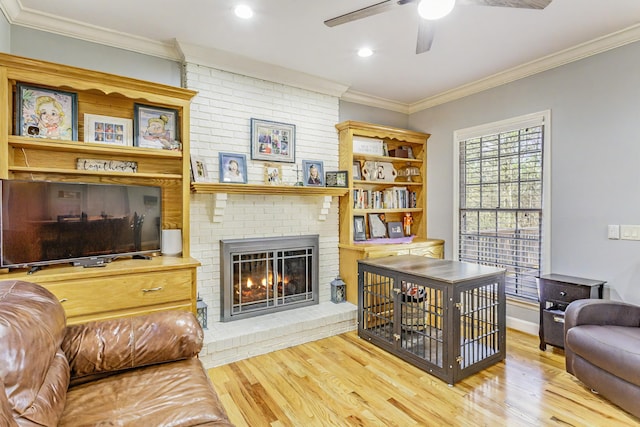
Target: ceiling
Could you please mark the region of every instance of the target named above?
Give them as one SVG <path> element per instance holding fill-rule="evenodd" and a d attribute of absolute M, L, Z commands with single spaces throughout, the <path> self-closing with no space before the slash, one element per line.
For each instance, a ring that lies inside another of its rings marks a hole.
<path fill-rule="evenodd" d="M 381 0 L 195 0 L 166 2 L 135 0 L 88 1 L 84 0 L 0 0 L 0 7 L 10 23 L 79 38 L 172 59 L 179 59 L 193 46 L 213 56 L 227 53 L 238 60 L 242 58 L 247 75 L 261 76 L 267 68 L 284 80 L 297 74 L 336 84 L 343 99 L 405 112 L 410 112 L 509 81 L 640 39 L 640 0 L 554 0 L 545 10 L 533 10 L 458 4 L 450 15 L 436 22 L 435 37 L 431 50 L 419 55 L 415 54 L 418 17 L 415 4 L 407 4 L 385 13 L 331 28 L 324 25 L 324 20 L 376 3 Z M 249 4 L 255 12 L 252 20 L 241 20 L 232 13 L 237 3 Z M 374 50 L 374 56 L 359 58 L 355 51 L 365 45 Z"/>

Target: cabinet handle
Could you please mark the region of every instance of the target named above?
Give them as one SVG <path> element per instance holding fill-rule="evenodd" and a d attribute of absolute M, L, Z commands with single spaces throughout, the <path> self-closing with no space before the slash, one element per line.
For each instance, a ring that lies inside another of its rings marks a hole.
<path fill-rule="evenodd" d="M 160 286 L 157 287 L 147 289 L 145 288 L 143 288 L 142 291 L 144 293 L 160 291 L 164 288 Z"/>
<path fill-rule="evenodd" d="M 58 301 L 61 303 L 67 302 L 68 300 L 68 298 L 62 298 Z"/>
<path fill-rule="evenodd" d="M 562 296 L 566 296 L 567 295 L 566 291 L 561 291 L 560 294 Z"/>

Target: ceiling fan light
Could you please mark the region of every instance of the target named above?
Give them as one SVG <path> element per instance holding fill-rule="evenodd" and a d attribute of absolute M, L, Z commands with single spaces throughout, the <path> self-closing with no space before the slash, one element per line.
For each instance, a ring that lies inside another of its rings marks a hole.
<path fill-rule="evenodd" d="M 432 20 L 436 20 L 441 18 L 449 14 L 453 9 L 455 5 L 455 0 L 421 0 L 418 6 L 418 12 L 421 17 L 425 19 Z"/>
<path fill-rule="evenodd" d="M 373 53 L 372 49 L 371 49 L 367 47 L 364 47 L 358 50 L 358 56 L 363 57 L 368 57 L 372 55 Z"/>
<path fill-rule="evenodd" d="M 249 6 L 241 4 L 241 5 L 236 6 L 234 11 L 236 15 L 237 16 L 243 19 L 249 19 L 253 16 L 253 12 L 251 8 Z"/>

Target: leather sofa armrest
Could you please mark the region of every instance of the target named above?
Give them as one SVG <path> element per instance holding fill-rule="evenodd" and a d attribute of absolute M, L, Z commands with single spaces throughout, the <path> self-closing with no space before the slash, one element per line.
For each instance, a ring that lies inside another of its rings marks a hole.
<path fill-rule="evenodd" d="M 165 362 L 195 357 L 203 346 L 203 330 L 192 313 L 183 311 L 164 311 L 141 316 L 100 321 L 68 326 L 62 345 L 71 369 L 71 380 Z"/>
<path fill-rule="evenodd" d="M 571 327 L 585 324 L 598 325 L 606 325 L 631 326 L 640 327 L 640 306 L 635 305 L 618 301 L 595 299 L 583 299 L 574 301 L 570 303 L 565 312 L 565 332 L 569 330 Z"/>

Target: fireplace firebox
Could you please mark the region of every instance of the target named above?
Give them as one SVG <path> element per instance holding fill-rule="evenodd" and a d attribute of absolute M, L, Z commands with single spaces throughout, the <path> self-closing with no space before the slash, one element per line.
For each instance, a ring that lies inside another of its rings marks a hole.
<path fill-rule="evenodd" d="M 225 322 L 314 304 L 318 304 L 318 235 L 221 240 L 221 285 L 222 307 L 221 320 Z"/>

